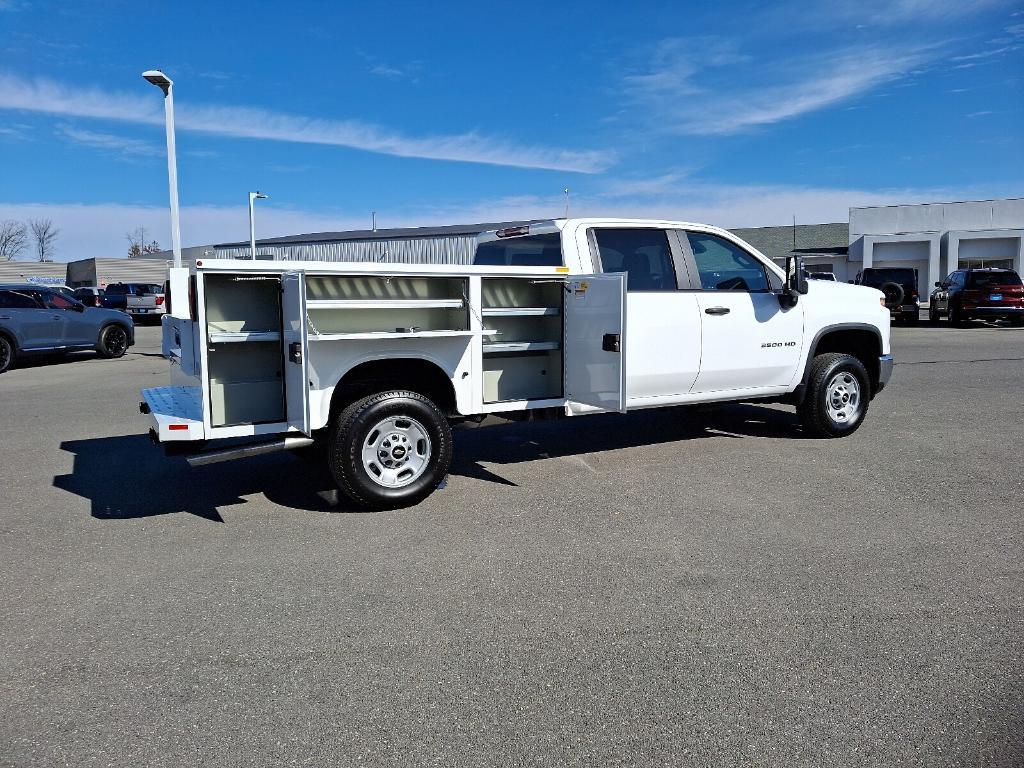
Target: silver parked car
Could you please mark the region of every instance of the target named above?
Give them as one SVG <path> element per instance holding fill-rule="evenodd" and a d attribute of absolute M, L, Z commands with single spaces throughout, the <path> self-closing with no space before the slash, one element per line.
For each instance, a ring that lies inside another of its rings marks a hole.
<path fill-rule="evenodd" d="M 86 306 L 58 290 L 25 284 L 0 284 L 0 373 L 6 371 L 19 356 L 41 353 L 54 353 L 93 349 L 102 357 L 113 358 L 123 356 L 129 347 L 134 344 L 134 325 L 130 317 L 119 311 Z"/>

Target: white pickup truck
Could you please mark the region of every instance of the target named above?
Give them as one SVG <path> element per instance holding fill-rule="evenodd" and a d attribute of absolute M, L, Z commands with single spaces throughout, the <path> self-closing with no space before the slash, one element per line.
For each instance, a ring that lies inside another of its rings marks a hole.
<path fill-rule="evenodd" d="M 571 416 L 693 403 L 780 400 L 796 407 L 804 432 L 825 438 L 850 434 L 864 421 L 869 402 L 891 377 L 890 320 L 881 292 L 866 287 L 805 279 L 801 259 L 792 256 L 785 271 L 728 231 L 698 224 L 622 219 L 562 219 L 488 232 L 479 235 L 472 266 L 406 264 L 200 260 L 191 269 L 171 269 L 171 306 L 164 320 L 164 351 L 171 361 L 172 386 L 145 390 L 141 410 L 153 416 L 152 438 L 171 452 L 188 454 L 193 465 L 300 447 L 320 448 L 341 491 L 371 509 L 414 505 L 443 482 L 452 459 L 452 424 L 481 420 L 489 414 Z"/>

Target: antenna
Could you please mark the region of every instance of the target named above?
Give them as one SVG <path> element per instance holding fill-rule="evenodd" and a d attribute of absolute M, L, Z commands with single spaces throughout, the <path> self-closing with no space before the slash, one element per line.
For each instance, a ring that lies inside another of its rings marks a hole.
<path fill-rule="evenodd" d="M 376 211 L 371 211 L 371 223 L 372 231 L 377 232 L 376 217 Z"/>
<path fill-rule="evenodd" d="M 565 198 L 565 218 L 568 219 L 569 217 L 569 199 L 570 191 L 567 187 L 563 191 Z"/>

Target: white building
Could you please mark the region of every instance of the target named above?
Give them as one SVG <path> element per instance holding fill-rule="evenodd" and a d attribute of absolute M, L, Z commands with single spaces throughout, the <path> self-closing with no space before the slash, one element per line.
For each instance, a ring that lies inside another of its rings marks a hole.
<path fill-rule="evenodd" d="M 1013 199 L 850 208 L 849 235 L 850 271 L 871 267 L 913 267 L 918 269 L 919 289 L 922 301 L 926 303 L 934 283 L 960 267 L 1005 267 L 1021 272 L 1024 241 L 1024 198 Z"/>

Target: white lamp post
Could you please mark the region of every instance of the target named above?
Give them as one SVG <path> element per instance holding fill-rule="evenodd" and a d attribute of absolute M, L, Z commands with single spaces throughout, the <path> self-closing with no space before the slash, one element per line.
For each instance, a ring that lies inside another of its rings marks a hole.
<path fill-rule="evenodd" d="M 254 216 L 254 201 L 257 199 L 268 199 L 268 196 L 258 191 L 248 193 L 250 236 L 251 257 L 255 262 L 256 258 L 255 231 Z"/>
<path fill-rule="evenodd" d="M 152 84 L 160 88 L 165 98 L 165 115 L 171 218 L 171 234 L 174 268 L 181 268 L 181 255 L 176 160 L 173 103 L 173 81 L 162 72 L 158 70 L 149 70 L 142 74 L 143 78 Z"/>

